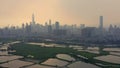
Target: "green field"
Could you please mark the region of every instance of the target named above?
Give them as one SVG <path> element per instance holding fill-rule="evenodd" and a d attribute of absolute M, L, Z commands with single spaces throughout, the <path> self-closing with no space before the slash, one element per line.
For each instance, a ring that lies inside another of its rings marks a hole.
<path fill-rule="evenodd" d="M 117 65 L 117 66 L 120 64 L 115 64 L 101 61 L 93 59 L 95 57 L 103 55 L 101 54 L 95 54 L 87 52 L 82 51 L 78 51 L 68 47 L 64 48 L 56 47 L 43 47 L 35 45 L 28 44 L 22 43 L 18 43 L 20 44 L 15 44 L 11 46 L 12 48 L 13 49 L 17 51 L 14 53 L 12 53 L 12 54 L 24 56 L 25 58 L 29 58 L 39 60 L 41 62 L 42 62 L 50 58 L 56 58 L 56 54 L 68 54 L 72 56 L 77 59 L 81 60 L 81 58 L 80 59 L 75 55 L 80 55 L 85 57 L 89 59 L 87 60 L 82 60 L 83 61 L 94 64 L 96 63 L 100 63 L 104 65 Z M 28 57 L 29 55 L 34 56 L 32 57 Z M 107 67 L 104 68 L 111 68 L 107 66 Z M 118 67 L 112 67 L 115 68 L 120 68 Z"/>
<path fill-rule="evenodd" d="M 70 48 L 64 48 L 50 47 L 44 47 L 38 46 L 27 44 L 16 44 L 11 47 L 16 50 L 16 52 L 12 54 L 20 55 L 25 57 L 29 57 L 27 56 L 30 55 L 34 56 L 34 59 L 41 60 L 42 60 L 55 57 L 57 53 L 58 54 L 62 53 L 69 54 L 73 52 L 74 52 L 76 51 Z"/>
<path fill-rule="evenodd" d="M 29 58 L 28 55 L 30 55 L 34 56 L 33 59 L 41 60 L 45 60 L 49 58 L 53 58 L 56 57 L 56 54 L 63 54 L 76 55 L 80 55 L 84 56 L 88 58 L 92 58 L 100 55 L 96 54 L 90 53 L 89 52 L 85 52 L 83 51 L 79 52 L 75 50 L 74 50 L 71 48 L 65 47 L 67 48 L 53 47 L 43 47 L 29 44 L 19 43 L 20 44 L 15 44 L 11 46 L 12 48 L 12 49 L 16 50 L 16 52 L 11 54 L 14 54 L 24 56 L 25 58 Z"/>

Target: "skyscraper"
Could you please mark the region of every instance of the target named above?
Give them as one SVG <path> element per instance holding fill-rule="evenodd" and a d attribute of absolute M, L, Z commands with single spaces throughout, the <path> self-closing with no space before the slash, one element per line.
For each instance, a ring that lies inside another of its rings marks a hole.
<path fill-rule="evenodd" d="M 22 29 L 26 28 L 25 27 L 24 22 L 22 25 Z"/>
<path fill-rule="evenodd" d="M 31 32 L 34 32 L 32 33 L 37 32 L 36 24 L 35 19 L 34 12 L 32 15 L 32 21 L 30 23 Z"/>
<path fill-rule="evenodd" d="M 52 29 L 51 20 L 49 20 L 48 31 L 48 33 L 52 33 Z"/>
<path fill-rule="evenodd" d="M 100 20 L 99 29 L 99 36 L 102 38 L 104 38 L 104 34 L 103 23 L 103 16 L 100 16 Z"/>
<path fill-rule="evenodd" d="M 33 13 L 32 16 L 32 24 L 35 24 L 35 18 Z"/>
<path fill-rule="evenodd" d="M 100 23 L 99 27 L 102 31 L 103 27 L 103 16 L 100 16 Z"/>
<path fill-rule="evenodd" d="M 51 25 L 51 20 L 49 20 L 49 25 Z"/>
<path fill-rule="evenodd" d="M 55 25 L 55 29 L 58 30 L 59 30 L 59 22 L 56 22 Z"/>

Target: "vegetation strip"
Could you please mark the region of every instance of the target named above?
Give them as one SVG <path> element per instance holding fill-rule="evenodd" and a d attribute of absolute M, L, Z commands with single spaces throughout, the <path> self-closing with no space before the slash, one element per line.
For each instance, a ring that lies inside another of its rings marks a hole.
<path fill-rule="evenodd" d="M 94 59 L 94 57 L 105 55 L 109 54 L 108 53 L 107 51 L 104 55 L 104 53 L 99 54 L 95 54 L 87 52 L 82 51 L 78 51 L 68 47 L 64 48 L 56 47 L 44 47 L 31 45 L 31 44 L 20 43 L 18 44 L 11 45 L 11 48 L 17 51 L 13 53 L 12 54 L 24 56 L 26 58 L 36 59 L 40 61 L 40 63 L 48 59 L 49 58 L 57 58 L 55 56 L 58 54 L 68 54 L 75 58 L 76 58 L 76 59 L 81 61 L 81 60 L 85 62 L 97 65 L 104 68 L 105 67 L 109 68 L 110 67 L 106 65 L 110 65 L 114 67 L 112 68 L 119 68 L 120 66 L 119 64 L 110 63 Z M 77 57 L 77 55 L 80 55 L 85 57 L 89 59 L 88 60 L 82 59 L 84 58 Z M 28 57 L 28 55 L 32 55 L 34 57 Z M 98 65 L 97 63 L 101 64 L 103 65 Z"/>

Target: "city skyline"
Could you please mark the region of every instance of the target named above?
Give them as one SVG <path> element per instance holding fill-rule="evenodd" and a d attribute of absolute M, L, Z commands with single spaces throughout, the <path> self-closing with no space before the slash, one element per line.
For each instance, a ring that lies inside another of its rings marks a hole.
<path fill-rule="evenodd" d="M 72 25 L 68 24 L 61 24 L 61 22 L 57 21 L 57 20 L 53 22 L 51 19 L 50 19 L 43 23 L 42 24 L 38 22 L 36 22 L 36 18 L 33 12 L 30 19 L 32 19 L 28 22 L 24 22 L 19 25 L 20 26 L 16 25 L 11 25 L 9 24 L 8 26 L 0 27 L 1 28 L 13 28 L 13 27 L 18 28 L 22 28 L 22 27 L 26 25 L 24 24 L 31 25 L 35 25 L 44 26 L 49 25 L 54 26 L 57 22 L 57 25 L 63 26 L 74 27 L 78 28 L 87 27 L 94 27 L 102 29 L 106 29 L 107 28 L 108 29 L 112 26 L 120 28 L 120 26 L 119 26 L 115 24 L 109 24 L 109 26 L 107 27 L 105 26 L 104 17 L 105 16 L 99 16 L 98 22 L 99 21 L 97 24 L 99 25 L 95 26 L 87 26 L 87 25 L 83 23 L 78 25 L 76 24 L 70 24 Z M 59 28 L 59 27 L 58 26 L 58 28 Z"/>
<path fill-rule="evenodd" d="M 13 0 L 9 1 L 1 0 L 0 5 L 0 10 L 1 8 L 0 15 L 0 27 L 4 27 L 9 25 L 22 26 L 20 25 L 24 22 L 28 22 L 31 21 L 31 14 L 33 13 L 35 14 L 35 18 L 36 22 L 40 24 L 44 24 L 46 22 L 50 19 L 51 19 L 53 23 L 57 21 L 59 21 L 62 25 L 65 24 L 71 25 L 72 24 L 77 24 L 79 26 L 81 24 L 86 24 L 88 26 L 93 26 L 98 27 L 99 25 L 99 16 L 104 16 L 104 25 L 105 27 L 110 25 L 111 24 L 120 26 L 120 21 L 119 19 L 120 15 L 118 14 L 120 10 L 120 9 L 116 7 L 119 7 L 119 0 L 115 0 L 114 2 L 111 0 L 100 0 L 102 1 L 96 0 L 92 1 L 92 2 L 88 0 L 65 0 L 67 1 L 61 0 L 50 0 L 52 1 L 44 0 L 23 0 L 17 1 L 19 0 Z"/>
<path fill-rule="evenodd" d="M 120 13 L 120 7 L 119 9 L 120 4 L 120 0 L 0 0 L 0 68 L 120 68 Z"/>

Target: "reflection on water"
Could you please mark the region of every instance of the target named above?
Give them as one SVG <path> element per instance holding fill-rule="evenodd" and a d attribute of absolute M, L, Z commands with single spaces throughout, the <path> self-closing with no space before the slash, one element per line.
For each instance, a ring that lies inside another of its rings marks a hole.
<path fill-rule="evenodd" d="M 72 57 L 66 54 L 57 54 L 56 57 L 62 59 L 70 61 L 74 61 L 76 60 Z"/>
<path fill-rule="evenodd" d="M 108 62 L 115 63 L 119 63 L 120 65 L 120 57 L 111 55 L 105 55 L 107 56 L 103 56 L 95 57 L 95 59 L 96 59 Z"/>
<path fill-rule="evenodd" d="M 55 66 L 64 66 L 68 64 L 68 62 L 57 59 L 49 58 L 51 59 L 49 59 L 46 61 L 42 63 L 42 64 Z"/>
<path fill-rule="evenodd" d="M 67 67 L 72 68 L 100 68 L 96 66 L 91 64 L 86 63 L 79 61 L 77 62 L 76 62 L 72 64 L 71 64 Z"/>

